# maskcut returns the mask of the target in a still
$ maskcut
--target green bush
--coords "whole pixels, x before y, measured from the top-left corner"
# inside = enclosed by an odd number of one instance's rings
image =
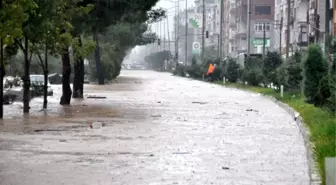
[[[173,71],[173,75],[176,75],[184,77],[186,76],[186,70],[184,65],[178,64],[180,65],[177,65],[175,70]]]
[[[276,84],[274,85],[279,85],[277,82],[277,77],[276,72],[277,68],[281,66],[282,62],[282,60],[280,54],[276,52],[268,52],[262,61],[263,65],[262,68],[262,72],[264,76],[264,84],[267,85],[271,83]]]
[[[243,71],[242,75],[242,79],[245,83],[245,81],[248,82],[249,85],[256,86],[260,86],[258,85],[262,82],[263,78],[262,72],[261,69],[255,68],[251,68],[253,69],[247,69]]]
[[[245,64],[244,68],[247,69],[261,69],[263,64],[263,60],[262,62],[261,58],[255,57],[250,57],[246,58],[246,59],[244,63]]]
[[[286,85],[287,85],[286,89],[293,92],[296,91],[300,91],[302,83],[302,69],[301,64],[302,58],[302,54],[297,52],[288,60],[287,69],[287,73],[288,77]]]
[[[239,75],[240,67],[236,60],[235,60],[231,58],[228,61],[226,74],[228,75],[226,76],[229,82],[236,83],[239,77]]]
[[[282,85],[283,85],[286,90],[287,90],[288,86],[288,76],[289,78],[288,71],[288,65],[284,64],[283,64],[277,69],[276,74],[277,84]]]
[[[202,71],[200,66],[198,65],[193,65],[191,66],[186,69],[186,74],[187,72],[190,76],[191,77],[197,79],[203,78],[202,77],[204,73],[204,71]]]
[[[276,73],[277,83],[275,84],[282,85],[283,85],[286,91],[295,92],[299,92],[301,87],[302,78],[301,59],[301,55],[300,53],[296,53],[296,54],[289,58],[286,63],[284,63],[277,69]]]
[[[326,61],[323,57],[322,51],[320,47],[317,45],[310,45],[308,49],[308,53],[306,59],[305,59],[303,64],[304,80],[304,94],[306,98],[309,103],[313,103],[315,105],[322,105],[325,100],[320,97],[325,98],[324,95],[320,95],[317,93],[321,93],[325,90],[324,87],[324,81],[320,83],[321,79],[326,77],[325,76],[327,75],[328,71],[328,65]],[[319,90],[319,86],[323,87],[320,92]]]
[[[214,81],[221,80],[221,76],[222,72],[220,68],[219,66],[218,68],[218,64],[213,72],[212,77],[213,82]]]
[[[330,108],[332,112],[335,112],[336,110],[336,78],[335,80],[336,76],[336,61],[332,61],[332,63],[329,75],[329,83],[330,91],[331,95],[329,99],[328,98],[329,102],[328,107]]]
[[[328,99],[331,95],[329,81],[329,75],[324,76],[319,82],[318,91],[318,98],[317,105],[324,105],[326,104]]]

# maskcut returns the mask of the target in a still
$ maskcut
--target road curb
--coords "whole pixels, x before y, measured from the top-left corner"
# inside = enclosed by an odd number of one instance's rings
[[[258,93],[244,89],[237,88],[226,86],[224,85],[225,88],[228,88],[240,90],[248,93],[259,94],[263,97],[271,101],[279,106],[287,112],[293,119],[298,127],[299,127],[300,133],[304,140],[304,143],[306,151],[306,155],[308,166],[309,180],[310,180],[309,184],[312,185],[322,185],[322,181],[317,166],[317,162],[316,164],[313,151],[315,147],[315,145],[311,142],[310,141],[310,137],[311,133],[310,132],[299,113],[288,105],[282,102],[271,96]]]
[[[306,148],[306,154],[308,165],[308,169],[310,181],[309,185],[322,185],[322,182],[317,165],[314,159],[314,155],[313,151],[315,147],[315,145],[311,142],[310,141],[310,132],[299,113],[288,105],[282,102],[271,96],[265,95],[260,93],[256,93],[248,90],[236,88],[232,88],[244,91],[250,93],[259,94],[265,98],[273,102],[279,106],[287,112],[293,119],[298,127],[299,127],[300,133],[304,140],[305,150]],[[233,87],[229,87],[227,88],[231,88]]]
[[[315,145],[311,142],[310,141],[310,132],[303,120],[303,119],[298,112],[288,105],[282,102],[271,96],[266,95],[259,93],[253,92],[248,90],[236,88],[232,89],[236,89],[255,94],[259,94],[263,97],[271,101],[276,104],[287,112],[293,119],[300,130],[300,133],[303,138],[306,151],[308,166],[309,180],[310,180],[309,184],[312,185],[322,185],[322,182],[320,174],[316,164],[313,151],[315,147]],[[228,88],[232,88],[233,87],[226,87]]]
[[[314,155],[313,151],[315,147],[313,143],[311,142],[310,141],[310,132],[299,113],[289,106],[287,104],[283,103],[275,98],[270,96],[265,95],[261,95],[264,97],[272,101],[285,110],[292,117],[299,128],[300,129],[300,133],[304,140],[304,144],[306,149],[307,158],[308,166],[310,181],[310,185],[322,185],[322,183],[320,175],[318,170],[317,165],[314,159]]]
[[[250,93],[256,94],[260,94],[262,97],[267,99],[271,101],[276,104],[287,112],[293,119],[298,127],[299,127],[301,136],[303,137],[304,143],[306,149],[307,161],[308,164],[309,182],[310,185],[322,185],[322,182],[321,177],[319,171],[317,167],[317,164],[314,159],[315,159],[313,151],[315,147],[314,143],[310,142],[310,132],[303,120],[303,119],[298,112],[288,105],[282,102],[271,96],[266,95],[259,93],[253,92],[248,90],[236,88],[232,89],[237,89]],[[231,88],[233,87],[229,87],[227,88]]]

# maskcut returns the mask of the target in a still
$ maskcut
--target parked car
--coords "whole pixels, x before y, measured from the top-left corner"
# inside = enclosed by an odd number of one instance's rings
[[[34,74],[36,75],[30,75],[31,86],[35,93],[36,93],[35,96],[39,96],[43,95],[44,78],[44,76],[42,75],[38,75]],[[49,80],[48,81],[48,96],[53,96],[53,89],[51,87]]]

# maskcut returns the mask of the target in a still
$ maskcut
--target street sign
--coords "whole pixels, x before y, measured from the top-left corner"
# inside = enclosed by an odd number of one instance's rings
[[[201,49],[200,42],[193,42],[192,49],[192,53],[195,54],[200,54]]]
[[[189,22],[188,20],[189,26],[189,27],[198,29],[201,28],[202,28],[202,14],[196,13],[194,14],[189,16]]]
[[[253,46],[263,46],[264,40],[263,38],[254,38],[252,41]],[[270,47],[270,39],[268,38],[265,39],[266,43],[265,41],[265,47]]]

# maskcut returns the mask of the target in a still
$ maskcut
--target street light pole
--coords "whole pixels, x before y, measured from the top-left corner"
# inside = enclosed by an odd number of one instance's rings
[[[291,0],[287,0],[287,7],[288,5],[287,12],[287,23],[286,38],[286,58],[290,57],[289,56],[289,52],[290,36],[290,22],[291,22],[290,20],[291,16],[290,18],[291,10]]]
[[[167,17],[167,26],[168,40],[168,51],[172,52],[171,51],[170,42],[169,44],[170,39],[169,26],[169,20],[168,19],[170,18]]]
[[[223,4],[223,0],[221,0],[220,3],[220,28],[219,35],[220,33],[219,38],[220,36],[219,41],[219,58],[221,63],[222,59],[222,54],[223,54],[222,50],[223,46],[222,48],[223,40],[223,8],[224,10],[223,6],[224,2]]]
[[[187,60],[188,52],[187,54],[188,48],[188,9],[187,4],[188,6],[187,0],[185,0],[185,36],[186,34],[185,41],[185,61],[184,65],[186,66],[187,64]]]
[[[201,55],[201,59],[203,63],[204,61],[204,56],[205,44],[205,40],[204,36],[205,32],[205,0],[202,0],[202,42]]]
[[[247,45],[247,55],[249,58],[250,54],[250,46],[251,42],[250,38],[250,34],[251,30],[250,32],[251,20],[251,0],[248,0],[247,5],[248,16],[247,17],[248,26],[247,41],[248,42]]]

